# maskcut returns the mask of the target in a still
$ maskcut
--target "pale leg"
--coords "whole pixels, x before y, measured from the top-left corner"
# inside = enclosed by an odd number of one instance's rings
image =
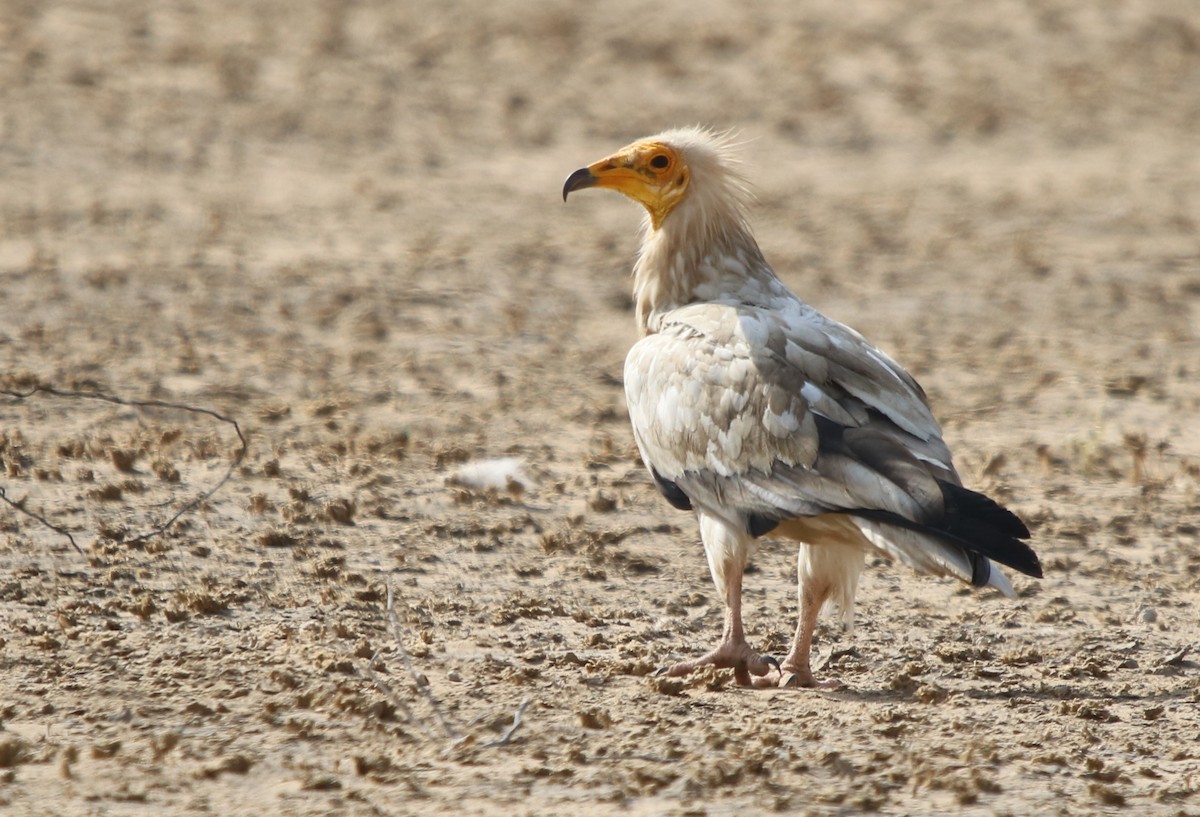
[[[743,575],[752,540],[747,533],[732,528],[722,519],[708,515],[701,511],[697,514],[714,584],[724,595],[725,611],[722,641],[717,648],[701,657],[675,664],[665,672],[671,676],[683,676],[702,666],[710,665],[721,668],[733,668],[738,685],[749,686],[753,683],[751,676],[763,676],[773,667],[777,669],[778,665],[773,658],[764,658],[752,650],[746,641],[741,612]]]
[[[752,685],[752,675],[764,676],[773,665],[777,670],[779,665],[770,658],[764,658],[753,651],[746,641],[741,614],[742,566],[725,572],[725,616],[722,640],[717,648],[698,658],[678,663],[669,668],[665,674],[672,676],[683,676],[702,666],[710,665],[720,668],[733,668],[736,682],[743,687]]]
[[[864,551],[854,544],[831,544],[814,546],[802,543],[799,548],[797,559],[798,622],[791,650],[782,663],[780,686],[838,688],[844,685],[836,681],[816,681],[811,666],[812,639],[818,617],[827,600],[831,600],[841,609],[847,629],[852,621],[854,600],[859,576],[865,560]],[[810,526],[821,525],[827,538],[839,532],[840,517],[823,517],[807,521]],[[804,534],[804,529],[794,528],[789,533]]]
[[[830,688],[838,688],[844,685],[835,680],[816,682],[811,669],[811,650],[813,634],[819,613],[829,594],[829,587],[812,580],[806,581],[801,580],[799,588],[799,619],[791,650],[781,665],[782,678],[780,682],[780,686],[792,686]]]

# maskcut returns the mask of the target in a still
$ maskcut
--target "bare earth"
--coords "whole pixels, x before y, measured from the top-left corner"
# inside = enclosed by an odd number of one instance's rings
[[[6,0],[0,10],[0,386],[17,391],[38,384],[212,408],[240,422],[250,449],[228,483],[166,534],[131,542],[219,480],[239,447],[231,426],[204,415],[39,395],[0,401],[0,489],[73,533],[84,554],[33,518],[0,506],[0,803],[4,815],[733,814],[1200,815],[1200,23],[1193,0],[789,3],[196,2]],[[722,617],[691,516],[672,510],[651,488],[631,444],[619,377],[635,333],[627,288],[640,212],[611,193],[559,200],[563,177],[638,136],[697,121],[742,131],[746,172],[760,193],[753,217],[764,252],[796,292],[889,350],[925,384],[968,484],[1000,498],[1029,521],[1047,578],[1017,580],[1018,602],[877,563],[865,574],[854,632],[823,625],[817,665],[847,685],[841,692],[737,690],[725,671],[667,683],[652,670],[715,645]],[[783,654],[795,619],[794,552],[765,541],[747,580],[746,613],[752,645]],[[471,487],[472,462],[517,457],[497,488]]]

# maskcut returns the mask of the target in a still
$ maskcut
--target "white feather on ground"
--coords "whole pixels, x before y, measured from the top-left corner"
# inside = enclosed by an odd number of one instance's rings
[[[536,484],[527,470],[524,458],[510,457],[478,460],[467,462],[454,471],[447,479],[448,483],[476,490],[492,490],[516,493],[529,489]]]

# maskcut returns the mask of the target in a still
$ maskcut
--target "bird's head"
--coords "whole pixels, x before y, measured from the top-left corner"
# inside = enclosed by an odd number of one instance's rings
[[[571,192],[589,187],[608,188],[622,193],[645,207],[649,214],[653,228],[657,229],[686,194],[691,180],[691,172],[683,151],[661,137],[653,137],[632,143],[616,153],[572,173],[565,182],[563,190],[564,202]]]
[[[642,235],[642,244],[633,273],[638,319],[644,331],[649,331],[656,311],[692,302],[700,285],[715,285],[714,276],[727,276],[721,284],[737,290],[749,274],[774,277],[761,256],[746,219],[747,206],[751,198],[749,187],[740,173],[735,144],[728,133],[716,133],[700,126],[673,129],[632,143],[613,154],[572,173],[564,182],[563,201],[574,191],[592,187],[615,189],[642,205],[648,213]],[[705,264],[704,260],[721,252],[738,260],[735,264]]]

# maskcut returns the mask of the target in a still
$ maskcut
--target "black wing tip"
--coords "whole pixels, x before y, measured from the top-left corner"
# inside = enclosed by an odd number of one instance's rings
[[[651,474],[657,488],[667,501],[676,509],[686,511],[692,510],[693,506],[689,497],[677,484],[661,476],[656,470],[651,468]]]
[[[1036,554],[1031,551],[1032,557],[1032,562],[1031,569],[1027,571],[1023,571],[1027,575],[1040,579],[1044,577],[1043,570],[1039,559]]]
[[[977,588],[989,583],[991,567],[990,562],[996,562],[1033,578],[1043,578],[1043,572],[1038,556],[1026,542],[1013,538],[989,536],[984,532],[968,536],[961,533],[953,537],[955,543],[970,555],[973,571],[971,582]]]
[[[946,507],[946,515],[948,519],[957,516],[973,519],[980,524],[985,524],[1010,537],[1022,540],[1031,539],[1031,533],[1025,523],[1013,512],[986,495],[943,480],[938,480]]]
[[[998,506],[1010,516],[1015,524],[1014,527],[1016,530],[1013,537],[1022,540],[1029,540],[1032,536],[1030,530],[1022,519],[1014,513],[1010,511],[1002,506]]]
[[[748,531],[753,538],[758,538],[774,530],[780,523],[781,520],[759,514],[752,513],[747,516],[747,527]]]
[[[1032,536],[1026,525],[1013,513],[985,495],[939,480],[944,495],[944,514],[941,520],[924,523],[914,522],[890,512],[864,509],[851,510],[851,514],[915,530],[950,542],[970,555],[972,566],[971,584],[982,587],[990,577],[990,566],[985,570],[981,562],[991,560],[1035,578],[1043,578],[1043,573],[1039,558],[1027,541]]]
[[[990,558],[1033,578],[1043,578],[1043,571],[1038,556],[1029,545],[1019,540],[1013,539],[1006,543],[1002,543],[996,552],[988,554]]]
[[[990,558],[982,556],[976,553],[971,553],[972,571],[971,585],[976,588],[981,588],[990,584],[992,572],[995,568],[992,563],[993,559],[1006,566],[1011,567],[1024,575],[1039,579],[1043,578],[1042,568],[1036,554],[1029,550],[1031,561],[1025,562],[1020,566],[1003,561],[994,556]],[[1023,542],[1015,544],[1023,546]]]

